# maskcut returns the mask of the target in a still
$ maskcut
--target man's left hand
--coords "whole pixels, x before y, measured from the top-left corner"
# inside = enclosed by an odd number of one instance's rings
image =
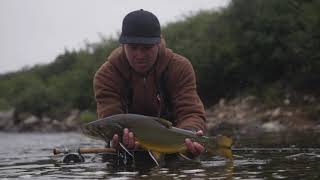
[[[200,154],[204,152],[205,149],[204,146],[197,142],[193,142],[188,138],[185,139],[185,144],[189,152],[195,157],[199,156]],[[196,132],[196,135],[201,136],[203,135],[203,131],[201,130],[200,130]]]

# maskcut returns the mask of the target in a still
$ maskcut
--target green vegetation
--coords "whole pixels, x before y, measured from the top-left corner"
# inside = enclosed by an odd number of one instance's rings
[[[301,91],[310,90],[314,92],[319,89],[320,75],[320,57],[319,48],[320,32],[318,28],[320,24],[320,15],[318,12],[320,5],[319,1],[283,0],[233,0],[228,7],[218,12],[204,12],[192,17],[187,18],[185,22],[181,22],[169,25],[165,32],[165,36],[168,40],[168,46],[190,58],[197,72],[200,93],[208,103],[212,102],[222,96],[233,96],[243,90],[249,90],[258,95],[265,94],[264,90],[268,87],[269,91],[274,85],[274,91],[285,91],[289,89],[293,89]],[[282,88],[278,89],[280,83]],[[284,92],[278,92],[279,95]]]
[[[96,113],[94,113],[90,111],[85,111],[81,113],[79,118],[82,123],[87,123],[97,119],[97,117]]]
[[[250,93],[262,97],[267,101],[277,101],[278,96],[283,96],[289,91],[295,91],[313,93],[318,93],[320,89],[320,0],[233,0],[228,7],[215,11],[204,11],[187,17],[182,21],[169,24],[163,28],[163,34],[167,42],[168,47],[190,59],[196,72],[198,80],[198,87],[200,95],[207,105],[214,104],[220,97],[233,97],[242,93]],[[66,52],[58,56],[53,63],[41,65],[0,76],[0,109],[15,107],[17,113],[24,112],[29,112],[38,116],[47,116],[55,118],[61,118],[72,109],[76,108],[82,111],[95,112],[95,105],[92,86],[93,76],[98,67],[103,63],[110,52],[119,45],[115,38],[109,38],[95,44],[88,44],[86,48],[78,51]],[[83,115],[85,120],[87,115]]]

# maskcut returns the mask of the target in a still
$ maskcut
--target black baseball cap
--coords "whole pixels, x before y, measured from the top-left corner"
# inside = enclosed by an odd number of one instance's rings
[[[123,44],[132,44],[130,43],[139,44],[155,44],[160,42],[160,36],[161,32],[159,20],[157,18],[153,13],[140,9],[142,10],[138,10],[131,12],[124,17],[122,25],[122,32],[119,39],[119,42]]]

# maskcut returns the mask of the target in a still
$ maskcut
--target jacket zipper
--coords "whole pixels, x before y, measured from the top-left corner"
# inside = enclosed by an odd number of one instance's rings
[[[147,89],[146,81],[146,77],[143,78],[144,86],[144,102],[143,100],[144,104],[144,113],[146,110],[146,105],[145,107],[146,103],[146,93],[147,95],[146,87]]]

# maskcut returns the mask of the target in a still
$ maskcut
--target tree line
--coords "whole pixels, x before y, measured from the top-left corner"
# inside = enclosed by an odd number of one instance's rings
[[[314,93],[318,93],[320,89],[320,0],[232,0],[228,6],[218,10],[202,11],[196,14],[187,16],[180,21],[167,24],[162,30],[167,46],[177,52],[187,57],[193,65],[196,73],[199,94],[206,105],[213,105],[220,97],[233,97],[246,93],[264,97],[272,96],[276,97],[284,95],[288,91],[293,90]],[[88,43],[85,48],[71,51],[67,50],[56,58],[52,63],[25,68],[16,72],[0,75],[0,109],[15,108],[16,113],[28,112],[40,117],[47,116],[54,118],[61,118],[72,109],[77,109],[84,111],[95,112],[95,105],[92,82],[94,74],[100,65],[104,63],[109,53],[118,46],[117,37],[102,38],[99,43]]]

